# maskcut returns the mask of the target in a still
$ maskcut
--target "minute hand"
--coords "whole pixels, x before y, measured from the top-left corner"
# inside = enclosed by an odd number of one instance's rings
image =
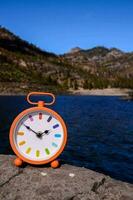
[[[33,132],[37,135],[37,132],[36,132],[28,126],[24,124],[23,124],[27,129]]]

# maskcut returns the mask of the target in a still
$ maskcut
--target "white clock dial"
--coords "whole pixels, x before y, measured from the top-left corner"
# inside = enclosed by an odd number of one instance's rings
[[[35,161],[42,161],[47,160],[54,156],[60,149],[63,143],[64,137],[64,133],[62,125],[58,119],[53,115],[47,112],[42,110],[37,110],[39,111],[30,112],[22,117],[18,122],[14,130],[14,136],[13,140],[16,148],[19,153],[20,154],[27,159]]]

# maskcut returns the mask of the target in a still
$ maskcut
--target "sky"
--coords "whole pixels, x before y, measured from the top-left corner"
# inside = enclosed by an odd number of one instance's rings
[[[104,46],[109,48],[114,47],[118,48],[124,51],[133,51],[133,0],[0,0],[0,24],[19,36],[24,39],[47,51],[53,52],[57,54],[62,54],[69,51],[71,48],[78,47],[85,49],[88,49],[97,46]]]

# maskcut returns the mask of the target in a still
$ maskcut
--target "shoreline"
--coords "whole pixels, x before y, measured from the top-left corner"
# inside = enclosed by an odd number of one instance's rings
[[[90,89],[83,89],[81,88],[77,90],[70,90],[72,94],[77,95],[82,95],[80,96],[85,95],[87,95],[94,96],[92,95],[97,96],[128,96],[129,92],[133,91],[132,89],[126,89],[128,88],[123,89],[119,88],[112,88],[98,89],[94,89],[88,90]]]
[[[133,91],[132,89],[124,88],[125,89],[117,88],[113,88],[97,89],[86,89],[80,88],[76,90],[70,89],[65,92],[59,92],[55,91],[57,92],[52,91],[52,93],[55,93],[57,95],[75,95],[88,96],[86,95],[91,96],[123,96],[128,97],[129,93]],[[0,92],[0,96],[23,96],[27,95],[30,91],[26,91],[28,92],[14,92],[16,93],[10,92]],[[33,91],[32,89],[31,91]]]
[[[11,155],[0,155],[0,199],[3,200],[11,199],[40,200],[80,200],[78,199],[91,200],[131,200],[133,196],[133,184],[116,180],[108,176],[83,167],[79,167],[66,164],[62,164],[59,168],[53,169],[45,165],[43,166],[32,166],[28,164],[21,168],[15,167],[13,163],[15,156]]]

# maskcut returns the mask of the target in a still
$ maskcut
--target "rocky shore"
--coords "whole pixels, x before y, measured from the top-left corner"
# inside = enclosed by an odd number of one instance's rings
[[[124,88],[126,89],[122,88],[124,89],[118,88],[112,88],[98,89],[94,89],[88,90],[90,89],[85,89],[79,88],[81,89],[71,91],[72,94],[79,95],[88,95],[103,96],[123,96],[128,97],[130,92],[132,92],[133,91],[132,89],[128,89]]]
[[[22,168],[16,168],[12,163],[15,156],[4,155],[0,155],[0,200],[45,200],[133,200],[133,185],[123,182],[115,180],[107,176],[93,171],[88,169],[73,166],[65,164],[62,164],[60,168],[56,169],[52,169],[49,167],[42,166],[38,167],[26,165]]]
[[[29,92],[34,91],[40,91],[51,92],[58,95],[67,95],[65,94],[72,95],[83,95],[106,96],[121,96],[125,98],[126,99],[130,98],[129,94],[133,93],[133,91],[132,89],[124,88],[123,89],[119,88],[114,88],[96,89],[86,89],[80,88],[76,90],[71,89],[67,90],[55,90],[55,88],[49,88],[41,86],[37,88],[36,89],[36,85],[25,86],[20,84],[14,83],[15,84],[10,83],[10,85],[6,86],[0,84],[0,96],[11,96],[20,95],[27,95]]]

